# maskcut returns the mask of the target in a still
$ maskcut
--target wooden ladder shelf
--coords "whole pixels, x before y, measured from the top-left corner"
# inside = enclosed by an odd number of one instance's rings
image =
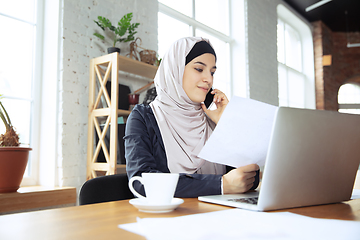
[[[88,122],[87,166],[87,180],[102,175],[110,175],[125,171],[125,164],[117,164],[118,116],[124,116],[125,120],[131,111],[118,109],[119,87],[119,71],[125,72],[152,79],[156,76],[157,67],[119,55],[117,52],[92,59],[90,61],[89,105]],[[96,162],[101,148],[104,154],[106,162]],[[110,133],[109,150],[104,140],[106,133],[110,127]],[[109,80],[111,77],[111,94],[107,93],[106,84]],[[95,144],[95,130],[100,140]],[[99,120],[106,121],[102,129],[101,129]]]

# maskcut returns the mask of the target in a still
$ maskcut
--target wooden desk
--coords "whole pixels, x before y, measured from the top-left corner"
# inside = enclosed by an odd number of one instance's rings
[[[128,200],[113,202],[56,209],[25,213],[13,214],[0,216],[0,239],[98,239],[146,239],[141,236],[131,233],[119,228],[117,225],[127,223],[136,222],[136,217],[144,218],[155,217],[172,217],[223,210],[232,209],[229,207],[200,202],[195,198],[189,198],[177,209],[170,213],[158,214],[142,213],[129,204]],[[360,199],[342,203],[318,206],[299,208],[287,210],[291,212],[308,216],[322,218],[328,218],[360,221]]]

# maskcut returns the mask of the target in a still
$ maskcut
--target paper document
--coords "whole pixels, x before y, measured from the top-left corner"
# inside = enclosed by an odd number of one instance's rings
[[[319,219],[303,216],[287,212],[274,213],[260,212],[256,212],[239,209],[227,210],[169,218],[138,218],[136,223],[124,224],[117,226],[120,228],[143,236],[150,240],[165,240],[169,239],[176,240],[191,240],[246,239],[252,239],[256,240],[263,239],[277,239],[316,240],[320,239],[335,240],[341,239],[346,240],[358,239],[360,235],[360,221],[352,221]]]
[[[208,161],[235,167],[239,167],[254,163],[259,165],[260,167],[264,165],[266,157],[275,115],[278,107],[247,98],[233,97],[230,101],[223,113],[215,129],[198,156]]]
[[[351,199],[359,199],[360,197],[360,189],[353,189],[353,190],[352,194]]]

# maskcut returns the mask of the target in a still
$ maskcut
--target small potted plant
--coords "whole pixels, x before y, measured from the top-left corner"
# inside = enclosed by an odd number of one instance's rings
[[[25,147],[21,147],[19,141],[19,136],[16,132],[11,122],[8,114],[3,105],[1,101],[1,94],[0,97],[0,117],[3,122],[5,126],[6,130],[4,134],[0,134],[0,193],[16,192],[20,186],[26,167],[28,160],[29,150],[30,152],[31,148]]]
[[[123,16],[118,23],[117,27],[113,26],[109,19],[106,18],[101,16],[98,16],[98,21],[93,21],[104,31],[107,29],[111,31],[110,33],[112,36],[113,46],[108,48],[108,53],[116,52],[120,53],[120,49],[116,47],[115,46],[117,42],[128,42],[134,40],[134,36],[137,32],[135,31],[136,29],[140,24],[141,23],[131,23],[131,22],[133,15],[132,13],[128,13]],[[95,32],[94,35],[104,41],[105,37],[105,36],[99,33]]]

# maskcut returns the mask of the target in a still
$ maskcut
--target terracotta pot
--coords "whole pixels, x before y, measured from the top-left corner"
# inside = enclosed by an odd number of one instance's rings
[[[15,192],[19,189],[25,170],[27,165],[29,152],[32,148],[20,147],[0,147],[0,193]]]

